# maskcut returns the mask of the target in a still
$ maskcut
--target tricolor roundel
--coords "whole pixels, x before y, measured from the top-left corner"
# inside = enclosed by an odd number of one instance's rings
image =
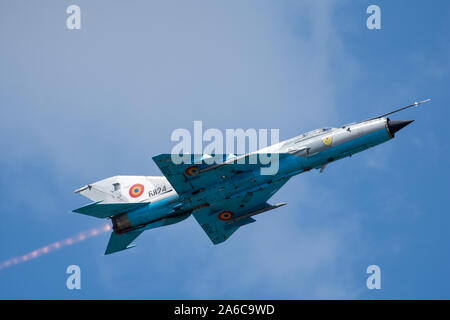
[[[141,184],[134,184],[129,190],[129,195],[134,198],[136,198],[142,195],[144,191],[144,186]]]
[[[188,167],[185,171],[186,175],[190,176],[194,176],[198,174],[199,170],[197,166],[190,166],[192,167]]]
[[[233,217],[233,213],[230,211],[224,211],[222,212],[218,215],[218,217],[219,219],[224,221],[229,220]]]

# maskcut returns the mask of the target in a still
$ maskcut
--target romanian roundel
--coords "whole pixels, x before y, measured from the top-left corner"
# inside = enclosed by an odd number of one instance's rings
[[[199,170],[197,166],[192,166],[188,168],[185,171],[186,175],[191,176],[197,175],[199,171]]]
[[[224,211],[222,212],[218,215],[218,217],[219,219],[224,221],[229,220],[233,217],[233,213],[230,211]]]
[[[134,198],[136,198],[142,195],[144,191],[144,186],[141,184],[134,184],[129,190],[129,195]]]

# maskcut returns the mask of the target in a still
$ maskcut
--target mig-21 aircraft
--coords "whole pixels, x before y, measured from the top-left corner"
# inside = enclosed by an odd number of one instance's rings
[[[253,216],[285,205],[285,203],[271,204],[267,202],[292,176],[317,168],[322,172],[327,164],[391,140],[399,130],[410,124],[413,120],[405,121],[391,120],[388,116],[399,111],[422,104],[428,99],[362,122],[353,123],[337,128],[327,128],[315,130],[251,153],[236,156],[232,155],[223,155],[223,161],[211,164],[204,155],[190,155],[190,162],[175,164],[171,154],[162,154],[152,158],[165,176],[115,176],[85,186],[75,191],[95,202],[74,210],[75,212],[103,219],[108,218],[112,221],[113,229],[105,254],[109,254],[133,247],[132,243],[143,231],[180,222],[192,214],[214,244],[224,243],[239,227],[256,221]],[[277,154],[278,170],[273,174],[261,174],[262,163],[246,161],[256,154]]]

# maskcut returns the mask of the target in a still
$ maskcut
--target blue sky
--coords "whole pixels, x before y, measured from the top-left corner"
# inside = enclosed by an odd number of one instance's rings
[[[337,126],[375,116],[420,99],[434,99],[421,109],[405,111],[391,118],[417,120],[388,143],[328,166],[324,173],[310,172],[291,179],[272,199],[273,203],[284,201],[289,205],[257,217],[258,222],[239,230],[225,243],[214,247],[193,218],[175,225],[145,232],[137,241],[137,248],[103,257],[108,238],[107,233],[16,266],[0,270],[0,299],[213,299],[272,298],[295,299],[340,298],[349,299],[448,298],[450,256],[448,198],[449,190],[448,143],[450,47],[450,3],[446,1],[349,1],[131,1],[42,1],[38,3],[19,0],[0,2],[0,148],[0,183],[1,189],[0,262],[103,224],[103,221],[69,212],[88,202],[72,192],[78,187],[113,175],[161,175],[150,156],[171,151],[170,133],[177,128],[192,129],[194,120],[202,120],[205,128],[279,128],[281,140],[318,127]],[[81,6],[82,30],[67,30],[65,8],[72,4]],[[67,290],[65,269],[72,264],[81,266],[82,290]],[[373,31],[366,29],[366,9],[371,4],[380,5],[382,30]],[[366,267],[373,264],[381,266],[381,291],[366,289]]]

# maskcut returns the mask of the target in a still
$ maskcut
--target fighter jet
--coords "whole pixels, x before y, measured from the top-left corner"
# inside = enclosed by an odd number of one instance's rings
[[[315,169],[322,171],[330,163],[370,148],[393,139],[398,131],[414,121],[391,120],[388,116],[402,110],[419,105],[431,99],[427,99],[398,109],[380,116],[360,122],[348,124],[338,128],[323,128],[314,130],[251,153],[235,156],[224,156],[222,162],[212,164],[203,157],[198,160],[197,155],[190,155],[191,162],[175,164],[171,154],[163,154],[152,157],[156,164],[165,176],[115,176],[78,188],[75,192],[95,201],[73,211],[102,219],[111,218],[113,229],[105,254],[109,254],[133,247],[132,242],[145,230],[177,223],[193,215],[214,245],[224,242],[240,227],[255,222],[254,216],[282,206],[286,203],[271,204],[267,202],[292,176]],[[261,162],[251,163],[245,160],[257,154],[278,154],[278,171],[274,174],[262,174],[260,169],[265,166]]]

